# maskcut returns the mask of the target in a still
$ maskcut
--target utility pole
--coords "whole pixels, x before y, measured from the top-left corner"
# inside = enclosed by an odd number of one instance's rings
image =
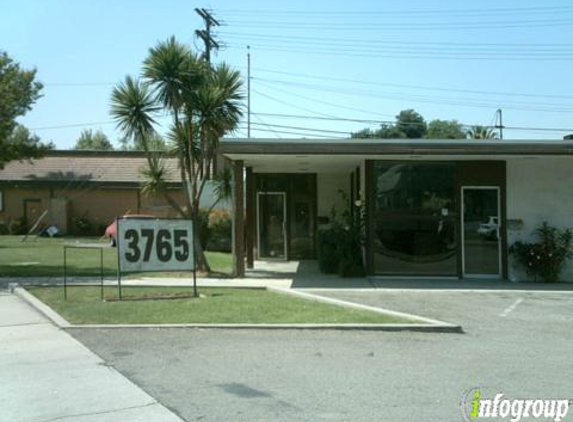
[[[205,24],[205,30],[196,30],[195,33],[204,42],[205,48],[204,58],[210,69],[211,63],[211,49],[219,49],[220,47],[211,34],[211,26],[220,26],[219,22],[204,8],[194,8],[195,12],[202,18]],[[211,170],[216,173],[217,165],[217,155],[213,154],[212,164],[205,169],[207,179],[211,179]],[[203,174],[204,163],[202,163],[200,169],[201,174]]]
[[[503,128],[504,128],[502,120],[502,109],[498,109],[496,113],[497,113],[496,124],[495,128],[499,129],[500,139],[501,140],[503,140]]]
[[[211,35],[211,26],[220,26],[219,22],[204,8],[195,8],[195,12],[202,18],[205,24],[205,30],[196,30],[195,33],[199,38],[201,38],[205,45],[205,51],[204,55],[206,62],[210,65],[210,58],[211,49],[219,49],[219,45]]]
[[[247,60],[248,64],[247,69],[247,107],[248,111],[247,120],[247,138],[251,138],[250,132],[251,128],[251,86],[250,88],[251,82],[251,75],[250,77],[251,66],[250,47],[248,44],[247,49]]]

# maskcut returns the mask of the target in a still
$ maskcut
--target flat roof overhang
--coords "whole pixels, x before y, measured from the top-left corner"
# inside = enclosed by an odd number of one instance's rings
[[[251,167],[258,172],[293,172],[297,173],[314,172],[338,172],[351,171],[365,160],[397,159],[402,160],[499,160],[513,157],[533,159],[549,156],[567,158],[573,157],[573,141],[552,141],[534,140],[529,141],[501,140],[434,140],[428,139],[414,140],[392,139],[385,140],[371,139],[316,140],[312,139],[223,139],[220,144],[219,153],[232,160],[243,160],[246,166]]]

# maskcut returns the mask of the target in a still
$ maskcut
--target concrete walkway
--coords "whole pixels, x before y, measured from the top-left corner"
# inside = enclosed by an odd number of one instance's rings
[[[181,422],[181,419],[111,367],[81,344],[66,333],[56,328],[41,315],[15,296],[0,292],[0,420],[14,422],[45,422],[58,420],[76,422],[109,422],[113,421],[132,422]]]
[[[197,282],[199,287],[273,287],[299,289],[322,290],[415,290],[442,291],[449,290],[480,291],[550,291],[573,292],[573,282],[546,283],[536,282],[512,282],[507,280],[475,279],[404,277],[382,277],[342,278],[335,274],[324,274],[320,272],[317,261],[311,260],[299,261],[255,261],[254,269],[248,269],[244,279],[198,277]],[[121,281],[124,286],[192,286],[191,276],[185,278],[179,277],[153,277],[125,278]],[[2,277],[0,281],[0,288],[7,288],[10,283],[41,285],[63,285],[63,277],[6,278]],[[68,284],[98,284],[100,280],[96,277],[69,277]],[[107,277],[103,282],[107,285],[117,286],[117,277]]]

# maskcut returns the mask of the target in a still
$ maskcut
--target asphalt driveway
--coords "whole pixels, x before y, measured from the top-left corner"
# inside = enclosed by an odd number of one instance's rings
[[[573,348],[573,295],[565,292],[548,293],[445,291],[377,291],[320,292],[329,296],[413,313],[462,324],[466,334],[357,332],[259,331],[169,329],[73,330],[73,335],[162,403],[189,421],[365,421],[462,420],[460,401],[465,391],[479,386],[489,396],[501,391],[509,397],[554,398],[573,398],[571,355]]]

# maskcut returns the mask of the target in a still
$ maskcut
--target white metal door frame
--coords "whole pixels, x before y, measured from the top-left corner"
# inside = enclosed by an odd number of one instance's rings
[[[286,192],[257,192],[256,208],[257,222],[257,255],[258,259],[273,260],[273,259],[280,260],[287,260],[287,240],[286,231],[287,211],[286,196]],[[261,249],[260,245],[261,241],[260,234],[260,199],[261,195],[277,195],[282,196],[283,200],[283,217],[282,230],[284,250],[284,258],[261,257]]]
[[[500,186],[461,186],[461,226],[461,242],[462,276],[470,278],[502,278],[502,245],[501,232],[502,228],[501,223],[501,203]],[[497,232],[498,254],[498,274],[482,274],[466,273],[465,238],[465,202],[464,191],[466,190],[495,190],[497,194],[497,215],[498,223]]]

